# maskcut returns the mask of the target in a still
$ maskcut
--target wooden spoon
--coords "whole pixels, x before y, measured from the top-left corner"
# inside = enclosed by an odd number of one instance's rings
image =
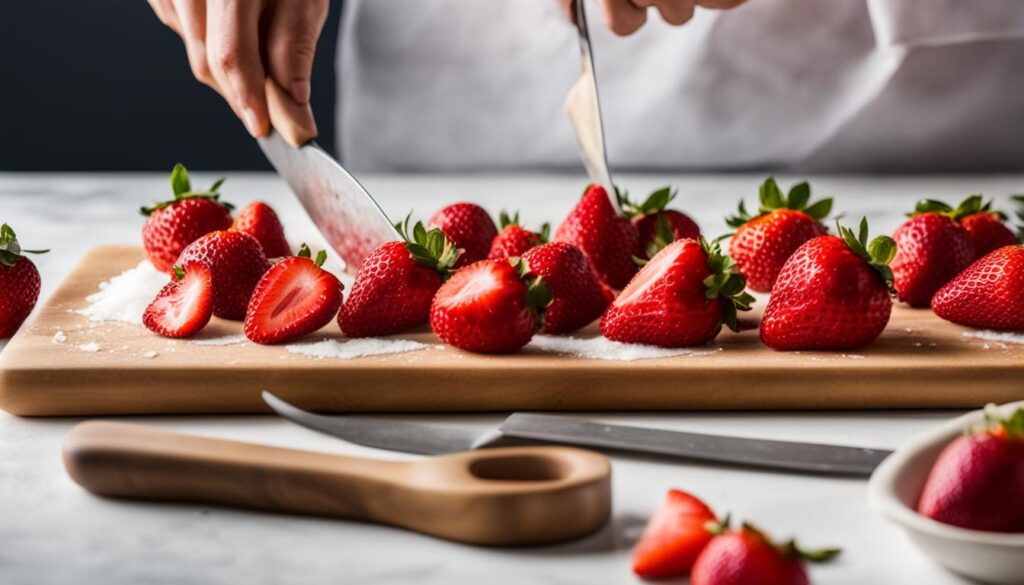
[[[473,544],[499,546],[548,544],[583,536],[604,526],[610,515],[610,462],[601,454],[572,448],[540,446],[487,449],[410,461],[383,461],[334,455],[187,435],[140,425],[92,420],[75,426],[63,443],[63,459],[67,471],[74,481],[90,491],[107,496],[216,504],[273,511],[350,518],[391,525],[451,540]]]

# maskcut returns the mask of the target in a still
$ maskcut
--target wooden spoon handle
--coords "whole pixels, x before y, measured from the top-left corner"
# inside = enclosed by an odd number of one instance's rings
[[[401,482],[408,464],[346,457],[186,435],[140,425],[95,421],[82,423],[73,429],[64,442],[63,454],[66,470],[75,481],[92,492],[109,496],[219,504],[275,511],[374,520],[373,504],[376,492],[395,482]]]

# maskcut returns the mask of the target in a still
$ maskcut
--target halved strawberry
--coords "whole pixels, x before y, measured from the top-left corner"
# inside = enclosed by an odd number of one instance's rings
[[[292,340],[317,331],[333,320],[341,305],[343,288],[337,277],[321,268],[327,256],[325,251],[320,251],[314,261],[308,248],[304,243],[297,256],[288,258],[278,263],[265,273],[256,286],[249,304],[244,323],[244,334],[253,342],[263,344],[274,344]]]
[[[143,324],[152,331],[164,337],[179,338],[192,336],[206,326],[212,316],[213,298],[212,272],[208,266],[197,262],[190,262],[173,267],[173,279],[158,294],[154,300],[147,308],[143,316]]]
[[[258,201],[251,204],[238,213],[231,227],[232,230],[248,233],[258,240],[268,258],[275,258],[291,256],[292,252],[285,236],[284,230],[279,218],[274,210],[264,202]]]
[[[214,315],[221,318],[233,320],[243,320],[254,289],[262,276],[271,266],[258,241],[250,235],[243,232],[231,231],[215,231],[199,238],[184,249],[178,260],[178,265],[196,261],[206,265],[211,269],[214,289]]]
[[[688,575],[697,557],[714,536],[706,527],[717,520],[714,512],[701,500],[683,491],[672,489],[667,494],[663,504],[651,517],[634,550],[633,557],[633,572],[646,580]]]

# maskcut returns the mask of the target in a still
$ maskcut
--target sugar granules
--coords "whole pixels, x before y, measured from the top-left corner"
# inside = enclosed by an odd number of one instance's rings
[[[699,356],[713,354],[718,349],[709,347],[701,348],[663,348],[654,346],[622,343],[609,340],[603,337],[582,338],[541,335],[536,335],[526,348],[542,352],[568,355],[588,359],[596,359],[610,361],[632,361],[683,356]]]
[[[137,266],[122,273],[99,285],[99,291],[86,297],[88,305],[77,312],[88,317],[91,322],[119,321],[141,326],[143,313],[156,295],[169,280],[168,275],[159,271],[148,261],[143,261]]]
[[[1024,333],[1007,332],[987,330],[968,332],[961,333],[963,337],[968,337],[981,339],[989,341],[1019,344],[1024,344]]]
[[[329,358],[340,359],[348,359],[378,355],[401,353],[422,350],[432,346],[411,340],[399,339],[366,338],[341,341],[333,339],[327,339],[317,342],[301,343],[286,345],[285,349],[290,353],[321,359]]]
[[[226,346],[242,344],[248,341],[245,335],[240,334],[238,335],[234,335],[218,337],[193,339],[191,343],[201,346]]]

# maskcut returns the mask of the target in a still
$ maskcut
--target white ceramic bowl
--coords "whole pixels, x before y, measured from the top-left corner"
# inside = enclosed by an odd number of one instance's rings
[[[914,439],[884,460],[871,476],[868,488],[869,505],[884,517],[902,527],[916,546],[932,559],[952,571],[967,577],[986,582],[1006,584],[1024,583],[1024,534],[1006,534],[965,529],[938,522],[917,513],[916,506],[931,467],[942,449],[967,428],[984,420],[983,410],[966,414]],[[1024,401],[1002,405],[999,410],[1006,415],[1024,406]]]

